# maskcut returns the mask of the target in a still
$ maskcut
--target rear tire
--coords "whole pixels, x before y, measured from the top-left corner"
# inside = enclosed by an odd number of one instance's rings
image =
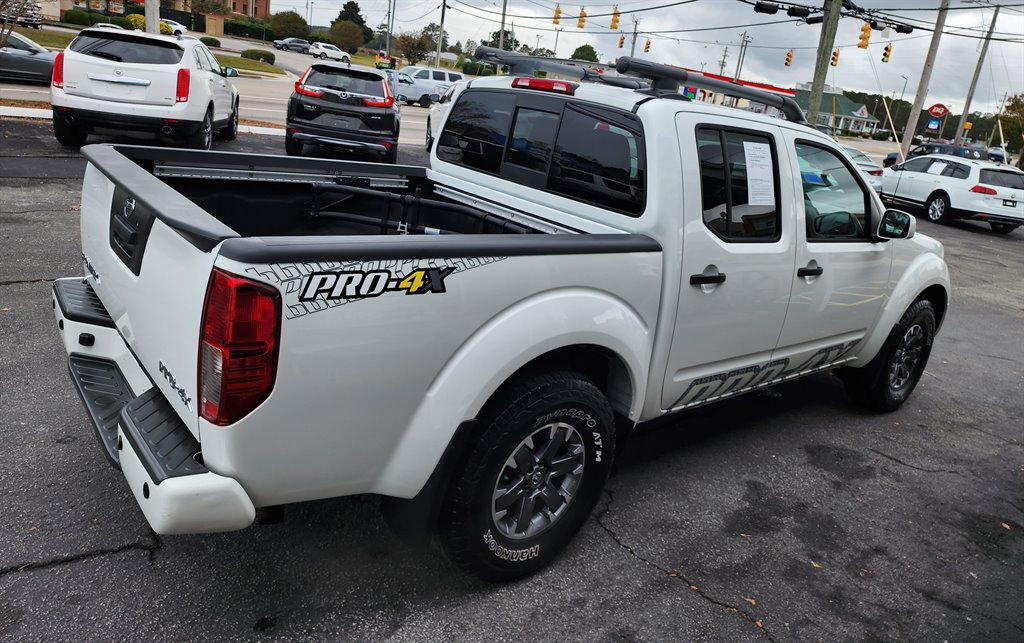
[[[893,329],[877,356],[864,367],[841,369],[846,391],[853,400],[870,409],[881,412],[895,411],[909,398],[925,369],[935,335],[936,321],[934,308],[928,300],[918,300],[906,311],[900,321]]]
[[[326,60],[327,58],[327,57],[326,53],[323,53],[323,52],[319,54],[319,58],[322,60]]]
[[[931,196],[926,205],[926,214],[928,219],[933,223],[942,224],[948,223],[951,219],[951,209],[948,198],[942,192]]]
[[[186,143],[189,148],[201,150],[207,150],[211,149],[213,136],[212,113],[212,108],[208,108],[200,127],[197,132],[191,135],[186,139]]]
[[[80,147],[85,144],[87,137],[87,132],[80,128],[70,123],[65,122],[64,119],[55,115],[52,120],[54,134],[56,139],[62,146],[71,147]]]
[[[302,156],[304,145],[301,141],[295,141],[291,135],[286,135],[285,148],[287,156]]]
[[[307,48],[303,48],[300,53],[304,54],[308,54],[309,53],[309,49]]]
[[[395,145],[383,155],[382,160],[383,163],[395,164],[397,161],[398,150],[397,145]]]
[[[1015,230],[1018,226],[1014,224],[1003,223],[995,222],[990,222],[990,225],[993,231],[998,234],[1007,234]]]
[[[489,579],[510,579],[530,574],[551,562],[585,522],[599,498],[611,466],[614,449],[615,430],[612,409],[601,391],[581,373],[566,370],[535,375],[513,382],[488,403],[480,417],[479,434],[460,469],[456,469],[443,509],[440,530],[441,541],[448,556],[468,571]]]

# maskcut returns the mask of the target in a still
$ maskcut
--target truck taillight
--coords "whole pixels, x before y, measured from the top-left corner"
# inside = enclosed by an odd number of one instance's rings
[[[58,53],[54,61],[52,72],[52,86],[59,88],[63,88],[64,85],[63,76],[64,51]]]
[[[234,423],[252,411],[268,397],[275,383],[281,315],[281,299],[277,289],[214,268],[207,290],[201,329],[199,364],[200,415],[208,421],[221,426]]]
[[[176,98],[176,102],[186,102],[189,100],[190,84],[190,70],[183,68],[178,70],[177,79]]]
[[[987,195],[996,195],[997,191],[994,189],[986,186],[980,185],[976,185],[970,189],[970,192],[975,193]]]
[[[880,176],[884,174],[884,170],[882,169],[871,169],[873,170],[868,170],[868,173],[873,176]]]

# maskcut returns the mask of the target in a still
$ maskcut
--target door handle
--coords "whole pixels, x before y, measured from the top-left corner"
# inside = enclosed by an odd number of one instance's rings
[[[697,273],[690,276],[689,281],[690,285],[695,285],[695,286],[719,284],[726,282],[726,273],[721,273],[710,275]]]
[[[823,272],[823,268],[819,266],[813,267],[802,267],[797,270],[797,277],[805,277],[820,276]]]

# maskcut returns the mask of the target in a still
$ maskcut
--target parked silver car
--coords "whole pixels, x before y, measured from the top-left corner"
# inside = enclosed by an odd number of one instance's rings
[[[48,84],[51,78],[53,65],[57,54],[49,51],[21,34],[11,31],[7,36],[7,41],[4,46],[0,47],[0,78],[37,82]]]

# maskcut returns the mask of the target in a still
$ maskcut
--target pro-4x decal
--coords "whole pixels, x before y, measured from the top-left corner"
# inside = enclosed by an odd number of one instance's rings
[[[379,296],[387,292],[401,291],[408,295],[446,292],[444,279],[455,271],[455,267],[418,267],[405,275],[399,275],[387,270],[328,272],[319,272],[311,274],[299,296],[299,301],[310,301],[320,297],[328,300],[345,299],[355,299]]]

